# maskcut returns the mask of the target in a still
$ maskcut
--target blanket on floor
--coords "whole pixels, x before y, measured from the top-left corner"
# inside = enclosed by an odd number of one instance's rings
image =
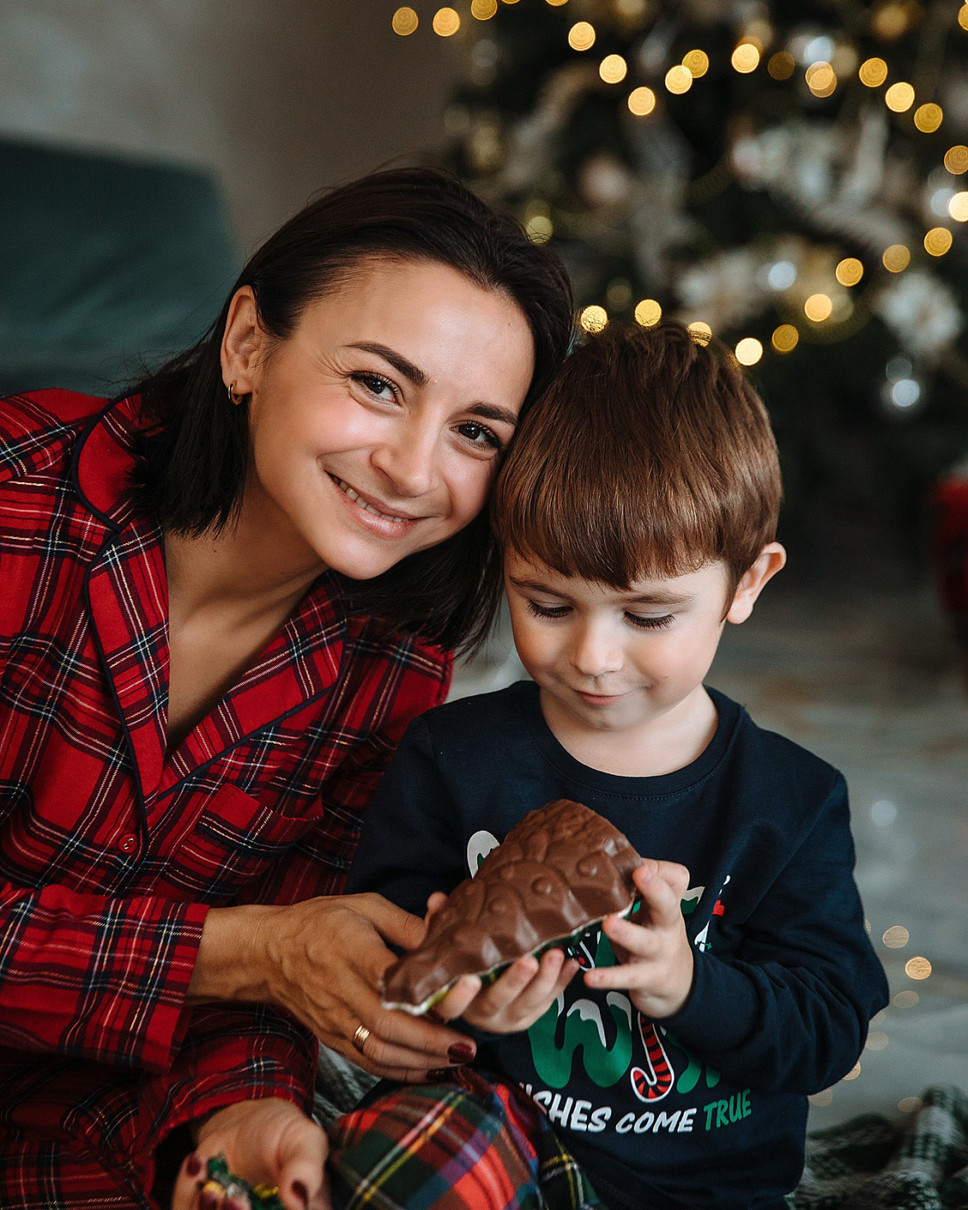
[[[952,1086],[933,1086],[923,1091],[920,1109],[900,1120],[877,1114],[866,1114],[808,1135],[805,1170],[798,1188],[787,1200],[790,1210],[968,1210],[968,1094]],[[327,1127],[342,1112],[349,1111],[373,1084],[374,1078],[322,1047],[320,1077],[317,1087],[316,1114]],[[549,1210],[577,1210],[582,1203],[566,1197],[570,1183],[541,1179]],[[558,1175],[569,1156],[563,1151],[542,1159],[542,1177]]]

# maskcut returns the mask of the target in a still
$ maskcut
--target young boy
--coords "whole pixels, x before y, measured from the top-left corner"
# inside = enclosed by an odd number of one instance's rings
[[[887,1002],[885,978],[866,936],[853,870],[845,781],[836,770],[796,745],[757,726],[741,706],[703,684],[725,624],[746,621],[762,588],[786,561],[775,535],[781,490],[776,450],[765,409],[730,356],[669,323],[648,331],[608,329],[575,352],[525,421],[501,476],[495,503],[515,645],[532,682],[439,707],[414,722],[390,767],[366,820],[351,884],[421,913],[431,892],[452,889],[529,810],[558,797],[578,800],[611,820],[646,859],[635,875],[643,906],[629,921],[612,916],[579,956],[584,973],[558,953],[522,961],[484,992],[474,980],[450,994],[470,1024],[484,1028],[476,1064],[530,1095],[609,1209],[778,1207],[801,1173],[808,1095],[834,1084],[858,1061],[870,1017]]]

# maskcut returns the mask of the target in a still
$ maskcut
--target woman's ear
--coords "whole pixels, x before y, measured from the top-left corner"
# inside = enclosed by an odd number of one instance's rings
[[[242,286],[234,295],[229,305],[220,353],[223,381],[239,395],[251,394],[258,381],[260,366],[266,342],[266,334],[259,321],[257,305],[254,292],[250,286]]]
[[[772,542],[764,546],[758,557],[742,576],[735,591],[732,602],[726,614],[726,620],[736,624],[744,622],[751,614],[755,603],[764,586],[786,564],[786,553],[784,548],[779,542]]]

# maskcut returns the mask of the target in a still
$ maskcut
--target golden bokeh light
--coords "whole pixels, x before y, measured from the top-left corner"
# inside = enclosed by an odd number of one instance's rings
[[[944,165],[948,172],[954,175],[961,175],[968,171],[968,146],[962,144],[950,147],[944,157]]]
[[[834,1096],[833,1091],[829,1089],[825,1089],[818,1093],[809,1095],[807,1098],[810,1104],[819,1107],[825,1107],[831,1104]]]
[[[682,64],[690,73],[696,79],[703,77],[709,71],[709,57],[702,49],[695,49],[688,52],[682,59]]]
[[[735,357],[744,366],[753,366],[760,361],[763,355],[763,345],[757,338],[747,337],[740,340],[735,347]]]
[[[887,929],[882,936],[882,941],[885,946],[892,949],[903,948],[908,942],[910,938],[908,929],[903,926],[895,925]]]
[[[442,7],[436,13],[433,19],[433,30],[439,37],[450,37],[457,33],[461,24],[459,15],[456,10],[450,7]]]
[[[909,978],[920,981],[929,978],[932,972],[932,964],[928,959],[922,956],[918,956],[910,959],[905,965],[905,972]]]
[[[898,1110],[906,1114],[917,1113],[923,1106],[923,1102],[921,1098],[917,1096],[909,1096],[901,1099],[897,1105]]]
[[[964,29],[968,31],[968,3],[965,3],[959,11],[958,16],[959,25]]]
[[[547,214],[536,213],[525,221],[525,230],[531,242],[538,244],[547,242],[552,236],[554,232],[553,222]]]
[[[781,51],[772,55],[768,61],[767,66],[768,73],[773,79],[781,81],[789,79],[794,73],[796,66],[796,59],[787,51]]]
[[[652,89],[645,86],[641,86],[634,89],[630,94],[627,100],[629,111],[636,116],[646,116],[654,111],[656,104],[656,95]]]
[[[628,67],[625,59],[620,54],[610,54],[603,59],[599,68],[599,74],[602,80],[609,85],[619,83],[626,78]]]
[[[568,0],[546,0],[549,6],[556,7],[563,6]]]
[[[910,265],[911,255],[909,248],[903,244],[892,244],[884,252],[882,258],[883,265],[890,273],[901,273]]]
[[[579,321],[583,329],[590,333],[597,333],[603,331],[608,323],[608,316],[604,308],[598,305],[589,305],[582,310]]]
[[[808,297],[804,304],[804,312],[807,318],[814,322],[820,323],[828,319],[834,307],[831,299],[826,293],[818,292]]]
[[[832,95],[838,83],[836,75],[830,63],[825,61],[818,61],[807,67],[805,74],[805,79],[809,89],[816,97],[826,97]]]
[[[793,324],[781,324],[774,331],[771,338],[771,344],[778,353],[788,353],[795,349],[799,341],[799,332]]]
[[[943,120],[943,111],[940,105],[932,102],[920,105],[914,114],[914,122],[917,129],[924,133],[932,133],[938,130]]]
[[[631,284],[624,278],[617,278],[608,284],[606,291],[606,303],[609,309],[614,312],[625,311],[630,304],[633,296]]]
[[[846,1081],[852,1081],[858,1078],[861,1073],[861,1065],[858,1061],[854,1066],[842,1079]]]
[[[693,83],[693,77],[689,69],[681,65],[676,65],[669,69],[665,77],[665,86],[670,93],[680,95],[689,91]]]
[[[863,264],[858,258],[848,257],[841,260],[836,267],[835,276],[838,283],[846,287],[853,287],[861,281],[865,270]]]
[[[920,998],[917,992],[909,989],[910,990],[903,990],[895,994],[892,1000],[892,1004],[896,1007],[901,1008],[907,1008],[914,1007],[918,1003]]]
[[[637,323],[644,327],[650,327],[655,325],[662,319],[662,308],[657,300],[647,298],[640,301],[636,306],[634,312],[634,317]]]
[[[495,16],[498,10],[497,0],[472,0],[470,10],[472,17],[478,20],[483,21],[489,20]]]
[[[888,1036],[885,1031],[874,1030],[869,1033],[865,1045],[865,1049],[875,1052],[882,1051],[888,1046],[889,1042]]]
[[[579,21],[572,26],[568,34],[568,44],[574,50],[583,52],[588,50],[594,45],[596,38],[596,32],[593,26],[585,21]]]
[[[952,234],[946,227],[933,227],[925,234],[923,242],[925,250],[931,255],[937,257],[943,256],[950,250],[953,240]]]
[[[885,94],[885,103],[893,112],[902,113],[910,109],[915,99],[915,91],[912,85],[906,82],[897,82],[889,87]]]
[[[869,88],[877,88],[886,81],[888,74],[888,65],[882,58],[874,57],[864,61],[858,70],[858,75],[862,83]]]
[[[419,23],[418,13],[411,7],[405,6],[397,9],[393,15],[392,24],[393,32],[402,37],[408,36],[416,31]]]
[[[955,221],[962,222],[968,221],[968,192],[963,191],[955,194],[948,200],[948,210],[949,214]]]
[[[712,338],[713,332],[711,326],[702,321],[695,321],[688,324],[688,329],[695,341],[700,344],[705,345],[709,343]]]
[[[760,62],[761,52],[759,48],[751,42],[743,42],[736,47],[731,57],[731,64],[736,71],[743,74],[748,74],[756,70]]]

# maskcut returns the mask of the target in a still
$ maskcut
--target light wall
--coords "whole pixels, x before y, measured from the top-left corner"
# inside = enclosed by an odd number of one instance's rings
[[[210,168],[220,177],[243,248],[249,249],[319,189],[401,157],[410,161],[442,141],[441,113],[453,83],[456,50],[423,27],[409,39],[397,38],[389,28],[395,4],[387,0],[0,0],[0,132],[178,160]]]

